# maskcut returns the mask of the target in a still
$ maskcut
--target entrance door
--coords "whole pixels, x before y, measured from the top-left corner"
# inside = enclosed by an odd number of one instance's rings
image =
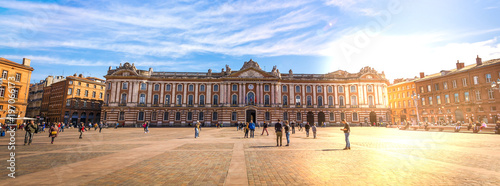
[[[370,114],[370,124],[374,125],[372,124],[377,121],[377,117],[375,112],[373,111],[371,111]]]
[[[464,116],[462,110],[457,109],[456,111],[455,109],[455,117],[456,121],[464,121]]]
[[[314,122],[314,115],[311,111],[307,113],[307,121],[309,124],[313,124]]]
[[[323,126],[325,121],[325,114],[323,112],[319,112],[318,115],[318,126]]]
[[[249,124],[252,120],[255,124],[257,122],[255,118],[256,118],[256,111],[254,110],[247,110],[246,113],[246,122],[249,122]]]
[[[406,115],[401,115],[401,119],[400,117],[401,121],[406,121],[407,120]]]

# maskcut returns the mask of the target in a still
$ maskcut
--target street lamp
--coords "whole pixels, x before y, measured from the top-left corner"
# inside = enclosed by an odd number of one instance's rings
[[[416,107],[417,119],[417,125],[419,125],[419,113],[417,100],[421,99],[420,98],[420,95],[415,93],[412,95],[411,94],[411,98],[414,102]]]

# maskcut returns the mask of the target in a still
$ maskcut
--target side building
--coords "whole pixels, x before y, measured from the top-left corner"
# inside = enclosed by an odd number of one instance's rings
[[[132,64],[126,63],[114,69],[110,67],[106,76],[106,90],[105,101],[102,112],[102,119],[107,123],[113,124],[118,123],[131,126],[148,121],[157,126],[185,126],[193,123],[198,120],[206,124],[221,123],[227,126],[239,122],[249,121],[275,123],[278,119],[296,121],[300,123],[308,123],[329,124],[338,123],[343,119],[355,124],[363,122],[388,122],[390,112],[387,97],[387,86],[388,82],[383,72],[379,73],[371,67],[365,67],[356,73],[351,73],[341,70],[326,74],[294,74],[292,70],[287,73],[281,73],[275,66],[271,72],[263,71],[257,62],[251,60],[244,63],[240,70],[234,71],[227,65],[217,74],[210,69],[206,72],[153,72],[152,67],[148,70],[139,70]]]
[[[476,59],[476,63],[465,66],[464,63],[457,61],[455,69],[447,70],[442,70],[441,72],[426,76],[416,81],[417,92],[419,95],[418,107],[421,118],[421,121],[435,123],[444,122],[448,123],[458,121],[473,122],[480,121],[484,121],[488,123],[495,123],[500,115],[498,110],[500,106],[500,93],[498,89],[493,89],[491,84],[500,78],[500,59],[494,59],[483,62],[479,55]]]
[[[391,122],[394,124],[401,124],[401,122],[407,121],[416,124],[417,120],[416,104],[415,102],[417,98],[416,94],[416,90],[415,81],[419,79],[417,77],[413,78],[407,78],[395,79],[393,84],[388,87],[389,99],[389,105],[392,112],[391,117],[392,115]]]
[[[35,118],[40,119],[41,117],[41,110],[43,98],[43,91],[44,87],[49,86],[53,83],[53,81],[57,81],[59,78],[63,79],[63,77],[61,76],[57,76],[55,80],[53,76],[48,76],[45,80],[41,80],[39,83],[31,84],[29,90],[28,100],[28,104],[26,116],[30,118]]]
[[[45,87],[43,96],[41,114],[45,122],[60,122],[76,124],[82,122],[86,123],[91,122],[93,123],[100,122],[100,114],[103,101],[105,83],[104,85],[104,80],[93,77],[85,77],[81,74],[77,76],[75,73],[75,75],[67,77],[63,79],[62,78]]]
[[[0,81],[0,112],[0,123],[15,123],[20,124],[24,121],[22,119],[10,120],[6,120],[7,117],[12,118],[24,118],[26,114],[27,101],[30,82],[31,74],[34,69],[30,67],[31,59],[23,58],[22,64],[17,63],[4,58],[0,58],[0,68],[2,75]]]

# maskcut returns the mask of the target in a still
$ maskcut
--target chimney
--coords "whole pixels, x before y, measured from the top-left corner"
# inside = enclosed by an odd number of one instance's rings
[[[31,60],[26,58],[23,58],[23,65],[27,66],[31,66],[30,65]]]
[[[81,74],[79,74],[78,77],[83,78],[83,75]]]
[[[477,66],[482,65],[482,59],[478,57],[478,56],[477,54],[476,62]]]
[[[424,78],[425,76],[424,72],[420,72],[420,78]]]
[[[464,63],[460,63],[458,59],[456,64],[457,70],[459,70],[463,68],[464,68]]]

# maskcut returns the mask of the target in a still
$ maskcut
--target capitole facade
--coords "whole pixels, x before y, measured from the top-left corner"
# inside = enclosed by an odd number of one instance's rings
[[[227,126],[231,124],[253,120],[258,123],[276,123],[278,119],[294,121],[301,123],[309,123],[327,124],[338,123],[343,119],[355,124],[369,122],[387,122],[390,117],[390,111],[388,105],[387,87],[389,83],[383,72],[379,73],[371,67],[365,67],[356,73],[351,73],[341,70],[325,74],[296,74],[290,69],[288,73],[280,73],[276,66],[269,72],[263,71],[257,62],[251,60],[244,63],[240,70],[234,71],[228,66],[220,72],[213,72],[210,68],[207,73],[197,72],[154,72],[152,68],[148,70],[139,70],[132,64],[126,63],[115,68],[110,67],[106,76],[106,94],[101,116],[103,121],[109,124],[119,123],[120,125],[131,126],[148,121],[154,126],[186,126],[199,120],[206,125],[221,123]]]

